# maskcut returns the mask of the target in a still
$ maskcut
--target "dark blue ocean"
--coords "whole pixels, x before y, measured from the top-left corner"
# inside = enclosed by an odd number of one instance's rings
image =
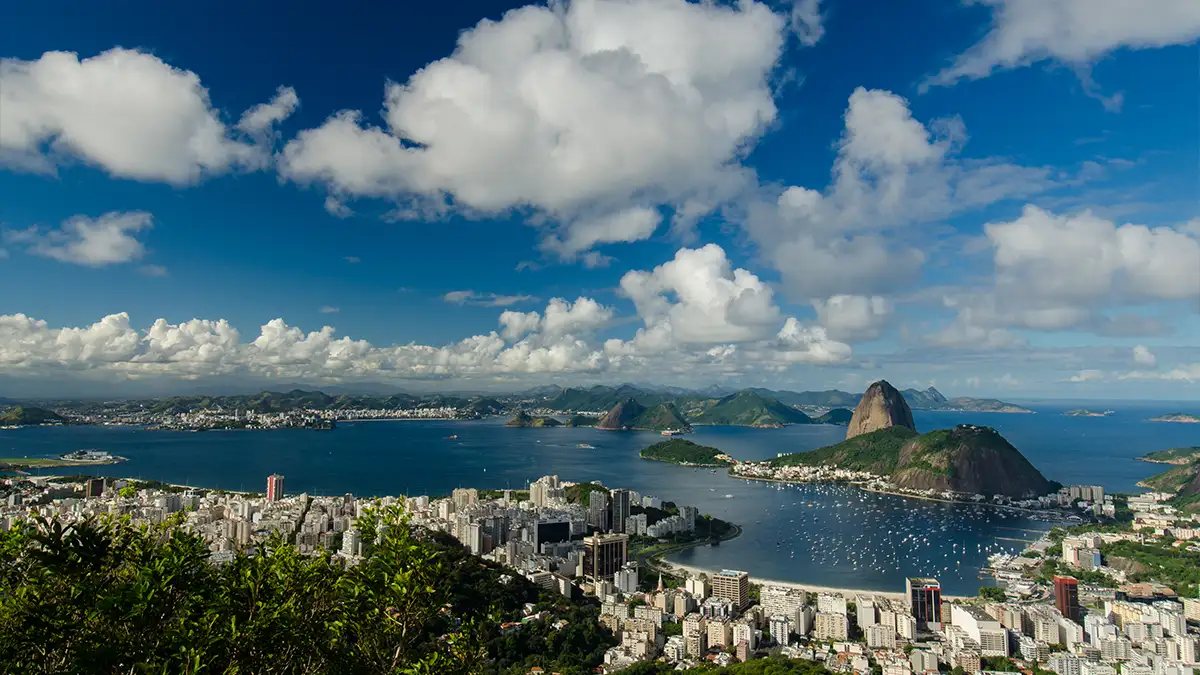
[[[342,424],[332,433],[296,430],[185,433],[91,426],[0,430],[0,457],[51,457],[77,449],[96,448],[129,458],[127,463],[85,470],[90,473],[150,479],[223,489],[263,491],[267,474],[283,473],[289,493],[380,495],[446,494],[455,487],[522,488],[541,475],[554,474],[571,481],[599,480],[611,487],[625,487],[669,500],[697,505],[701,511],[743,525],[743,536],[718,546],[698,548],[678,555],[676,561],[703,567],[732,567],[749,571],[753,576],[827,586],[899,591],[907,575],[939,576],[947,594],[974,594],[981,583],[977,574],[990,552],[1018,550],[1048,524],[998,511],[871,494],[840,486],[786,486],[733,479],[724,474],[639,459],[638,450],[661,439],[657,434],[586,429],[508,429],[500,419],[474,422],[403,421]],[[1088,406],[1115,408],[1115,415],[1101,418],[1067,418],[1060,413],[1079,404],[1035,404],[1036,414],[915,412],[920,431],[966,423],[995,426],[1049,478],[1065,483],[1101,484],[1111,491],[1136,491],[1136,482],[1164,468],[1134,460],[1145,452],[1183,445],[1200,445],[1200,425],[1147,422],[1148,417],[1175,411],[1197,412],[1200,403],[1107,403]],[[762,459],[830,444],[844,438],[844,427],[795,426],[782,429],[698,428],[691,440],[717,447],[740,459]]]

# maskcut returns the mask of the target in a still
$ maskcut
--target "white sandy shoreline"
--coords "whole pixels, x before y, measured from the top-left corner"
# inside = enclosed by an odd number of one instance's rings
[[[751,575],[751,583],[767,586],[774,586],[802,590],[812,593],[834,593],[849,597],[854,596],[878,596],[890,599],[903,601],[905,597],[905,592],[883,591],[864,589],[840,588],[810,584],[759,578]],[[720,570],[709,569],[663,560],[662,565],[670,565],[669,570],[676,570],[685,572],[693,576],[701,574],[712,575]],[[944,599],[958,599],[959,596],[942,595]]]

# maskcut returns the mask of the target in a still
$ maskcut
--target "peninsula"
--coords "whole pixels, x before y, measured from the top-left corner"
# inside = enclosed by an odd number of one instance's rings
[[[0,427],[23,426],[61,425],[68,421],[65,417],[51,410],[32,406],[16,406],[0,412]]]
[[[1195,459],[1200,458],[1200,446],[1191,446],[1187,447],[1179,447],[1150,453],[1140,457],[1138,459],[1145,462],[1178,465],[1184,465],[1189,463]]]
[[[546,428],[562,426],[563,423],[552,417],[547,417],[543,416],[535,417],[530,415],[524,411],[520,411],[504,425],[507,427],[524,428]]]
[[[640,458],[678,464],[685,466],[707,467],[730,466],[735,463],[733,459],[716,448],[701,445],[685,439],[671,439],[644,448],[640,453]]]
[[[743,477],[786,481],[843,480],[873,484],[877,489],[921,496],[950,493],[972,497],[976,495],[1015,498],[1035,497],[1054,492],[1059,486],[1045,478],[1023,455],[992,428],[968,424],[921,434],[916,431],[911,410],[901,393],[884,380],[871,385],[861,399],[848,426],[846,441],[812,451],[781,455],[765,462],[741,463],[734,467],[733,474]]]

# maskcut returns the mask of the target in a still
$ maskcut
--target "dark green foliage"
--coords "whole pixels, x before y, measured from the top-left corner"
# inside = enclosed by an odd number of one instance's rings
[[[596,427],[609,430],[628,430],[632,429],[657,431],[670,430],[690,431],[691,427],[682,417],[673,403],[661,403],[648,408],[631,397],[617,404],[596,422]]]
[[[853,416],[853,411],[842,408],[835,408],[815,418],[814,421],[823,424],[830,424],[842,426],[848,426]]]
[[[616,387],[599,385],[588,388],[570,388],[563,390],[544,405],[549,409],[562,411],[581,411],[596,412],[608,410],[624,400],[635,399],[641,404],[648,407],[665,401],[669,398],[662,394],[649,392],[627,385]]]
[[[171,524],[140,528],[118,520],[87,521],[68,527],[45,521],[0,533],[0,673],[61,674],[183,673],[480,674],[522,672],[527,659],[543,659],[548,669],[581,673],[597,664],[614,639],[596,624],[597,608],[549,595],[521,577],[488,564],[436,536],[422,538],[412,531],[395,510],[358,519],[358,526],[370,548],[361,564],[348,567],[329,555],[303,556],[276,537],[252,556],[239,554],[228,564],[212,565],[203,540]],[[529,621],[516,632],[501,635],[500,623],[520,619],[527,601],[551,613],[544,621]],[[550,625],[565,618],[567,625],[552,635]]]
[[[724,397],[701,408],[694,413],[689,410],[689,418],[692,423],[704,425],[720,425],[774,427],[790,424],[810,424],[814,421],[806,414],[773,398],[766,397],[758,393],[746,390]]]
[[[980,597],[993,602],[1005,602],[1007,597],[1004,589],[993,586],[982,586],[979,590]]]
[[[565,496],[568,502],[586,505],[588,504],[588,495],[593,492],[599,491],[608,494],[610,489],[596,483],[579,483],[565,488]]]
[[[29,406],[16,406],[0,412],[0,426],[29,425],[37,425],[61,423],[66,422],[65,418],[53,411],[44,408]]]
[[[533,417],[524,411],[520,411],[504,425],[508,427],[533,428],[551,427],[555,427],[563,425],[558,420],[551,417]]]
[[[790,454],[770,460],[771,465],[776,466],[831,465],[853,470],[868,471],[886,476],[896,469],[900,448],[911,439],[917,436],[917,432],[902,426],[894,426],[858,436],[842,442],[812,451]]]
[[[600,419],[598,416],[584,415],[572,415],[566,423],[566,426],[571,427],[594,427]]]
[[[683,464],[705,466],[727,466],[731,464],[728,460],[716,458],[723,452],[715,448],[701,445],[688,440],[674,438],[644,448],[640,453],[641,458]]]
[[[1181,447],[1150,453],[1139,458],[1144,461],[1152,462],[1175,463],[1184,463],[1196,458],[1200,458],[1200,446],[1190,446],[1188,447]]]
[[[1129,579],[1134,582],[1153,581],[1167,585],[1181,597],[1196,597],[1200,587],[1200,553],[1190,551],[1185,548],[1166,545],[1152,545],[1126,541],[1120,541],[1101,546],[1101,551],[1106,560],[1113,558],[1124,558],[1139,564],[1145,570],[1129,573]]]

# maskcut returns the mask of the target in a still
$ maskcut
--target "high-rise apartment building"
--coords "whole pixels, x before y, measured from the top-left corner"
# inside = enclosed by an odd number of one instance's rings
[[[740,611],[749,604],[749,577],[748,572],[732,570],[725,570],[711,576],[712,596],[729,600],[733,605],[735,610]]]
[[[1054,576],[1054,588],[1055,606],[1064,617],[1079,624],[1083,624],[1083,614],[1079,599],[1078,582],[1076,578],[1067,576]]]
[[[583,561],[584,575],[594,581],[605,580],[612,580],[617,571],[621,569],[627,562],[628,547],[628,536],[624,534],[612,534],[606,535],[594,534],[584,539],[584,556]]]
[[[931,630],[940,630],[942,619],[942,608],[940,583],[937,579],[929,578],[914,578],[906,579],[906,597],[911,614],[915,619],[919,628]]]
[[[101,497],[103,494],[105,483],[103,478],[88,479],[85,485],[85,497]]]
[[[616,532],[625,532],[626,521],[630,514],[630,494],[628,490],[624,489],[613,489],[611,492],[611,529]]]
[[[267,477],[267,488],[266,493],[268,501],[277,501],[283,498],[284,494],[284,475],[273,474]]]
[[[612,513],[609,507],[609,499],[608,494],[599,490],[588,493],[588,524],[592,526],[597,532],[607,532],[612,530],[612,523],[611,519]]]

